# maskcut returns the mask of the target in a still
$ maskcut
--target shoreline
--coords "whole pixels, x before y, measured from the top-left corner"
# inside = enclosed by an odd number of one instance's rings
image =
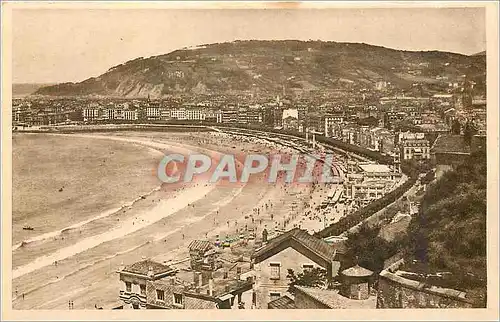
[[[200,238],[205,230],[205,236],[214,236],[214,229],[210,229],[215,215],[213,210],[200,218],[195,210],[192,217],[185,213],[183,217],[196,218],[187,222],[182,218],[177,218],[186,210],[192,212],[202,205],[194,207],[196,208],[181,209],[171,216],[151,225],[146,231],[157,231],[147,237],[141,237],[142,242],[138,244],[137,237],[141,235],[142,229],[130,235],[124,236],[123,241],[136,239],[135,245],[131,245],[130,241],[120,245],[122,250],[120,253],[106,255],[105,257],[91,254],[100,252],[101,247],[96,247],[85,252],[84,256],[75,255],[60,263],[58,267],[46,266],[46,272],[34,271],[24,276],[30,281],[21,286],[20,279],[16,279],[14,283],[19,292],[27,291],[26,298],[48,292],[60,291],[60,285],[71,285],[71,280],[77,276],[86,275],[93,271],[94,279],[106,281],[112,285],[117,281],[114,270],[124,259],[137,260],[137,253],[140,249],[141,254],[146,254],[153,258],[165,256],[174,251],[181,249],[190,238]],[[259,185],[251,185],[238,188],[242,191],[235,197],[223,197],[219,194],[225,192],[230,188],[217,189],[219,193],[209,198],[215,199],[213,201],[201,199],[196,204],[208,202],[210,207],[217,206],[220,212],[216,228],[221,235],[225,230],[229,234],[235,227],[233,219],[241,221],[245,213],[251,213],[253,204],[249,205],[248,198],[261,200],[265,198],[262,191],[258,191]],[[18,293],[18,298],[14,299],[14,307],[21,308],[45,307],[49,306],[60,307],[68,303],[62,299],[72,296],[69,294],[61,294],[61,300],[47,299],[42,295],[40,299],[35,301],[18,299],[21,293]],[[169,221],[171,228],[169,232],[160,233],[163,221],[163,226]],[[282,189],[281,187],[267,185],[264,193]],[[164,243],[172,246],[159,252],[158,247]],[[96,260],[79,261],[77,257],[85,257],[90,256]],[[273,199],[280,199],[279,194],[269,197]],[[120,240],[113,240],[112,245],[120,244]],[[155,199],[156,195],[161,195],[162,191],[158,191],[151,199]],[[179,238],[181,234],[186,234],[186,239]],[[230,221],[230,227],[226,226],[225,221]],[[49,282],[40,284],[42,279]],[[106,291],[95,290],[98,294]],[[75,272],[72,266],[78,268]],[[239,209],[238,214],[233,210]],[[93,288],[90,284],[87,288]],[[222,147],[226,149],[230,147]]]
[[[217,186],[208,184],[204,187],[210,187],[202,190],[195,185],[185,190],[183,186],[181,191],[175,190],[173,196],[163,200],[150,211],[143,216],[139,216],[139,221],[132,221],[132,226],[128,220],[125,224],[121,223],[119,228],[116,227],[107,232],[97,235],[91,236],[84,240],[63,249],[59,249],[54,253],[36,258],[30,263],[25,264],[21,266],[13,267],[13,280],[23,275],[69,257],[105,242],[130,234],[147,226],[155,223],[164,218],[157,215],[152,222],[146,220],[151,220],[152,216],[162,211],[166,217],[189,205],[193,202],[203,198],[212,190]],[[48,239],[61,235],[65,231],[81,227],[95,221],[106,217],[115,215],[125,208],[131,209],[136,202],[153,193],[160,190],[165,184],[154,189],[148,194],[143,195],[125,204],[118,208],[107,211],[89,219],[72,225],[57,231],[51,232],[34,237],[26,242],[43,242]],[[158,152],[162,153],[159,149],[171,150],[175,145],[149,141],[140,140],[132,138],[122,138],[113,136],[87,135],[75,135],[78,137],[124,141],[129,143],[138,144],[156,149]],[[166,208],[165,203],[173,198],[177,200],[173,209]],[[193,153],[193,151],[176,145],[174,149],[186,153]],[[12,249],[16,251],[25,240]],[[211,153],[219,153],[215,151],[210,150]],[[154,209],[158,207],[163,207],[159,209]]]

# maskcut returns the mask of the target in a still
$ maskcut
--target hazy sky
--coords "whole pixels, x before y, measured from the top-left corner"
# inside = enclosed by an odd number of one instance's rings
[[[407,50],[438,50],[469,54],[482,51],[486,49],[485,8],[439,9],[301,9],[279,10],[275,9],[189,10],[172,9],[116,10],[47,9],[43,10],[14,9],[13,14],[13,83],[32,83],[78,81],[104,73],[110,67],[141,56],[146,57],[167,53],[173,50],[188,46],[241,39],[284,39],[317,40],[347,42],[360,42]]]

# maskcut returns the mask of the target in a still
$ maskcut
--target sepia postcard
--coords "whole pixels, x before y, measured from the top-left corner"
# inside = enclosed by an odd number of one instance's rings
[[[498,2],[492,1],[247,2],[2,1],[2,297],[2,320],[364,320],[499,320],[498,254]]]

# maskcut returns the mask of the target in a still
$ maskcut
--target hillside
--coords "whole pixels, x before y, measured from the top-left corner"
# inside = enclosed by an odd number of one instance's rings
[[[486,266],[487,261],[486,250],[486,211],[487,207],[486,190],[487,174],[486,154],[473,155],[470,162],[463,164],[454,171],[448,172],[427,190],[422,200],[421,209],[417,217],[411,221],[409,228],[409,251],[418,262],[411,270],[451,272],[454,274],[446,280],[447,286],[457,289],[466,290],[475,294],[482,294],[486,289]]]
[[[16,83],[12,84],[12,94],[14,98],[19,97],[23,97],[34,93],[39,89],[43,87],[54,85],[55,84],[51,84],[25,83],[14,84]]]
[[[396,88],[410,88],[415,83],[446,87],[449,81],[457,80],[461,75],[466,75],[477,82],[476,88],[484,88],[486,65],[485,56],[470,56],[436,51],[420,52],[401,51],[366,44],[313,41],[238,41],[227,43],[204,45],[192,48],[177,50],[167,54],[148,58],[138,58],[113,67],[99,77],[91,78],[79,83],[65,83],[41,88],[35,94],[61,96],[102,95],[126,97],[158,97],[174,94],[234,94],[243,93],[266,94],[281,93],[284,85],[288,93],[303,93],[317,90],[332,91],[347,89],[375,88],[377,81],[388,81]],[[436,79],[437,76],[446,76],[446,79]]]

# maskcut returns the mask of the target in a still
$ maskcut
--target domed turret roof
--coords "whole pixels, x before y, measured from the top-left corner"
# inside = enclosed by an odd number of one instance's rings
[[[342,274],[346,276],[355,277],[367,277],[372,275],[374,273],[373,272],[369,270],[358,265],[356,265],[354,266],[349,268],[342,271]]]

